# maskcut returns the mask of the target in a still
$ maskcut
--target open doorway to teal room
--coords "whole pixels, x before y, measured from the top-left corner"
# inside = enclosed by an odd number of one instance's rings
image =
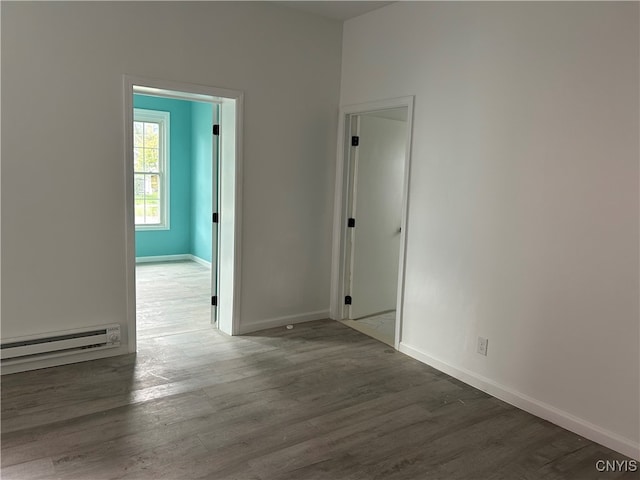
[[[215,322],[215,309],[211,308],[211,294],[215,292],[216,272],[212,212],[215,204],[218,145],[211,128],[218,120],[218,104],[139,93],[133,93],[134,201],[136,278],[136,310],[138,338],[195,331]]]
[[[241,252],[243,92],[231,89],[124,75],[124,104],[125,214],[127,315],[130,353],[137,351],[138,338],[150,341],[172,341],[169,336],[181,334],[197,342],[205,329],[217,328],[222,334],[233,335],[238,332],[241,282]]]

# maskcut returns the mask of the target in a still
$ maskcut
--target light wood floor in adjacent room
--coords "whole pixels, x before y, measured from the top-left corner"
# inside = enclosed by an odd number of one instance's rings
[[[180,304],[181,299],[201,302],[200,280],[207,281],[208,270],[186,263],[153,273],[164,281],[150,288],[157,292],[147,305],[141,305],[139,354],[4,376],[2,380],[2,479],[235,479],[240,480],[443,479],[638,479],[638,473],[616,474],[597,473],[595,460],[621,460],[625,457],[519,410],[455,380],[337,322],[326,320],[297,325],[291,330],[279,328],[241,337],[227,337],[208,326],[208,306]],[[152,267],[139,268],[140,281]]]
[[[138,342],[150,340],[156,338],[211,328],[211,269],[192,261],[157,263],[145,263],[137,265],[136,270],[137,318],[137,328]]]

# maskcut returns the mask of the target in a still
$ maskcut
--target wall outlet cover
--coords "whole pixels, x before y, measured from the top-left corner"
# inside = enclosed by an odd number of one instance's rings
[[[488,339],[483,337],[478,337],[477,349],[477,353],[481,354],[482,355],[487,356],[488,344]]]

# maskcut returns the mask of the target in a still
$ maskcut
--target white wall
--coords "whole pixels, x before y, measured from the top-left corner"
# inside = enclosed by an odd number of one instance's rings
[[[278,323],[278,317],[309,318],[309,312],[325,316],[328,309],[332,192],[340,69],[341,24],[268,3],[255,2],[129,2],[13,3],[2,2],[2,338],[6,338],[112,322],[122,323],[125,333],[125,220],[123,74],[234,89],[244,91],[244,173],[241,329],[247,331]]]
[[[402,350],[514,403],[630,455],[639,456],[639,277],[638,273],[639,41],[638,3],[405,3],[394,4],[344,23],[341,105],[415,94],[415,106]],[[488,357],[475,354],[477,336],[489,337]]]

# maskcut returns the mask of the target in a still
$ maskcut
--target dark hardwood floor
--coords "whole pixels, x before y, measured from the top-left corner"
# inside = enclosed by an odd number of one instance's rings
[[[507,479],[638,479],[638,473],[598,473],[595,467],[596,460],[625,460],[623,456],[504,403],[393,350],[388,346],[330,319],[297,325],[292,329],[278,328],[240,337],[227,337],[208,326],[207,307],[179,303],[180,294],[200,303],[208,271],[197,264],[167,265],[165,269],[143,265],[138,270],[139,283],[154,277],[161,281],[139,286],[140,341],[138,354],[2,376],[2,479],[236,479],[240,480],[351,479]],[[146,290],[155,292],[144,306]]]

